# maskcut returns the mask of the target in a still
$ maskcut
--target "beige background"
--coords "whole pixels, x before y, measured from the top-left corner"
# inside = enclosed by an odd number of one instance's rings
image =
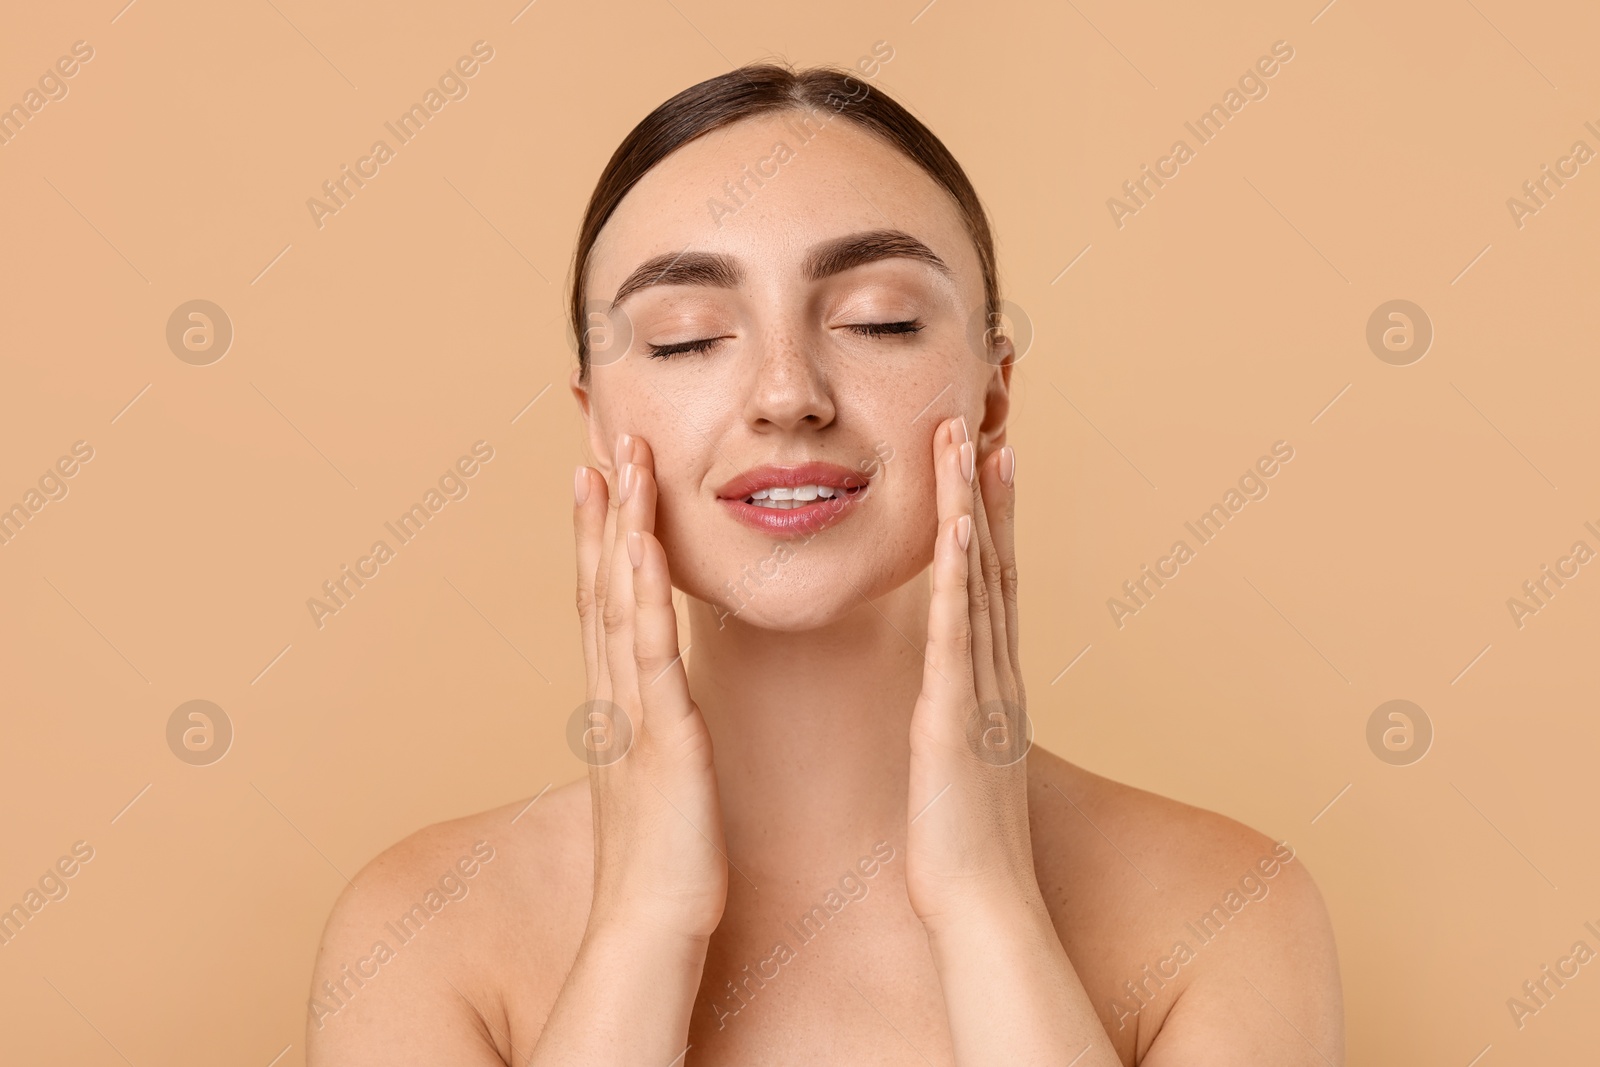
[[[81,439],[95,454],[0,552],[2,905],[10,906],[80,839],[95,855],[0,953],[0,1061],[35,1064],[301,1064],[308,976],[320,926],[346,875],[420,825],[522,798],[581,772],[562,739],[583,678],[571,593],[570,474],[581,453],[561,299],[580,210],[605,159],[630,126],[672,92],[752,58],[852,64],[882,39],[895,51],[875,80],[925,119],[966,165],[998,225],[1004,289],[1037,330],[1016,377],[1025,663],[1040,742],[1093,770],[1232,816],[1293,843],[1322,885],[1339,935],[1352,1063],[1530,1064],[1592,1057],[1600,1009],[1600,965],[1590,965],[1519,1031],[1505,1002],[1600,920],[1595,827],[1600,564],[1589,564],[1519,630],[1505,601],[1600,523],[1594,322],[1600,163],[1589,164],[1519,229],[1505,201],[1600,126],[1599,12],[1582,2],[1230,3],[1224,6],[938,2],[759,5],[703,0],[337,6],[295,0],[12,6],[0,38],[0,103],[16,102],[79,39],[95,54],[0,152],[0,505],[10,506]],[[1105,604],[1278,439],[1296,450],[1270,487],[1120,630]],[[319,230],[305,204],[479,39],[495,50],[469,87]],[[305,604],[480,438],[495,458],[320,631]],[[1105,202],[1157,157],[1279,39],[1296,54],[1227,128],[1119,230]],[[230,351],[208,367],[180,362],[164,340],[168,316],[193,298],[220,304],[236,331]],[[1437,334],[1420,363],[1381,363],[1364,340],[1369,314],[1397,297],[1420,304]],[[1368,715],[1397,697],[1418,703],[1437,733],[1420,763],[1388,766],[1366,744]],[[236,735],[220,763],[191,767],[167,748],[168,717],[193,698],[224,708]]]

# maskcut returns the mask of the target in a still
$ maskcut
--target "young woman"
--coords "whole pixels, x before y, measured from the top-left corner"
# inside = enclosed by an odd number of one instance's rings
[[[572,381],[596,462],[575,472],[577,597],[588,683],[575,728],[591,758],[587,780],[416,833],[372,862],[334,907],[316,969],[308,1033],[312,1065],[1032,1064],[1088,1067],[1343,1063],[1342,1003],[1333,938],[1319,893],[1292,848],[1221,817],[1100,778],[1030,744],[1019,639],[1013,516],[1020,464],[1006,437],[1013,343],[993,328],[1000,302],[990,226],[962,168],[929,130],[879,90],[840,71],[760,65],[712,78],[667,101],[634,129],[606,165],[580,231],[571,299],[581,354]],[[680,650],[672,589],[686,593],[690,642]]]

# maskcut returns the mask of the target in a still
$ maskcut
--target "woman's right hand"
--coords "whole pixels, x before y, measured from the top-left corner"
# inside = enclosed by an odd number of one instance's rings
[[[677,640],[677,620],[665,553],[654,533],[657,492],[650,446],[637,436],[619,436],[611,485],[593,468],[579,467],[575,476],[575,523],[578,571],[577,596],[587,676],[583,750],[589,763],[594,829],[594,890],[589,930],[622,928],[706,941],[721,919],[729,883],[723,829],[708,729],[690,694]]]

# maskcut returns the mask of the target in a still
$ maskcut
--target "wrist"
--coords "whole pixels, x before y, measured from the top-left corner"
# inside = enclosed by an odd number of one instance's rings
[[[605,954],[615,953],[645,961],[668,964],[676,962],[703,964],[709,944],[709,935],[687,930],[640,915],[620,915],[592,912],[584,934],[583,946],[590,951]]]
[[[1047,935],[1054,940],[1054,925],[1042,896],[1036,887],[1001,888],[970,894],[960,901],[922,918],[924,929],[935,952],[946,946],[959,949],[973,943],[982,944],[1036,940]]]

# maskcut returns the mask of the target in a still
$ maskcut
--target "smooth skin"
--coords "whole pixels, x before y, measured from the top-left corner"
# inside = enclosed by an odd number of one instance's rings
[[[744,161],[765,156],[789,128],[771,117],[742,122],[676,151],[627,195],[596,245],[589,294],[603,300],[646,258],[691,248],[727,256],[740,270],[734,283],[651,285],[624,301],[634,348],[573,385],[597,460],[574,477],[577,582],[588,700],[622,707],[634,729],[628,753],[564,787],[418,832],[374,859],[336,903],[312,982],[320,1004],[308,1025],[308,1064],[1071,1064],[1077,1067],[1343,1064],[1342,1006],[1333,937],[1320,896],[1300,860],[1239,823],[1097,777],[1034,746],[1020,759],[1025,728],[1014,525],[1018,459],[1004,439],[1012,371],[1008,342],[975,359],[967,330],[983,299],[976,255],[948,198],[913,164],[860,130],[834,121],[724,226],[708,225],[704,198]],[[728,518],[713,488],[750,466],[820,459],[859,469],[886,454],[855,514],[804,544],[744,597],[729,596],[775,541]],[[496,850],[460,897],[379,965],[374,945],[478,841]],[[914,236],[945,265],[893,254],[818,277],[806,256],[833,239],[887,228]],[[681,655],[674,586],[685,594],[691,642]],[[861,325],[915,320],[916,332],[884,336]],[[705,339],[709,345],[659,359],[650,349]],[[1202,941],[1193,925],[1210,913],[1220,931]]]

